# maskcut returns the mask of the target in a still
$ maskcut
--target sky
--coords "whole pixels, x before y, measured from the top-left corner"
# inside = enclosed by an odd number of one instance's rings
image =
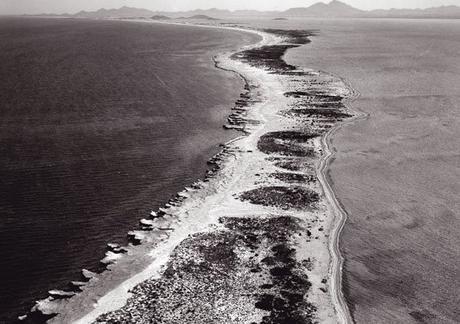
[[[240,9],[275,10],[283,10],[294,7],[306,7],[319,1],[320,0],[208,0],[0,0],[0,14],[21,14],[26,13],[30,14],[43,13],[73,13],[83,10],[96,10],[100,8],[117,8],[124,6],[143,8],[154,10],[167,11],[180,11],[184,10],[216,8],[235,10]],[[365,10],[397,8],[424,8],[445,5],[456,5],[460,6],[460,0],[350,0],[342,0],[345,2],[357,8]],[[323,2],[329,2],[329,0],[323,0]]]

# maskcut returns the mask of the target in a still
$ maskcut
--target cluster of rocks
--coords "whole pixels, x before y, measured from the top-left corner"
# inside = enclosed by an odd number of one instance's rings
[[[220,169],[220,165],[231,151],[226,145],[222,145],[222,151],[217,154],[208,161],[209,167],[203,180],[199,180],[175,195],[162,207],[156,211],[152,211],[148,218],[141,219],[139,223],[139,228],[128,232],[127,237],[129,243],[134,246],[144,243],[158,242],[167,239],[177,225],[178,221],[169,214],[169,209],[173,207],[178,207],[183,201],[189,197],[189,192],[202,188],[204,182],[215,176]],[[97,280],[99,273],[107,270],[107,266],[117,262],[122,256],[128,252],[129,247],[124,247],[114,243],[109,243],[104,258],[100,261],[101,267],[95,272],[85,269],[81,270],[81,279],[70,282],[66,290],[57,289],[49,290],[47,298],[36,302],[36,304],[27,315],[17,317],[23,323],[44,323],[58,314],[46,312],[47,307],[41,306],[54,300],[71,298],[81,291],[90,280]]]
[[[246,125],[250,124],[255,125],[259,123],[259,121],[247,119],[247,115],[248,109],[255,104],[260,101],[256,97],[253,91],[255,87],[250,85],[248,81],[242,76],[241,76],[245,82],[244,89],[239,98],[235,103],[234,107],[232,107],[232,112],[227,119],[227,123],[223,127],[226,129],[234,129],[246,133],[250,132],[246,130]]]
[[[226,158],[232,151],[229,147],[223,146],[223,147],[222,151],[218,153],[209,160],[208,159],[207,163],[209,167],[206,172],[206,176],[204,180],[205,182],[209,180],[210,178],[214,177],[219,170],[221,170],[222,165]]]
[[[18,316],[18,322],[24,324],[30,324],[45,323],[49,320],[53,318],[58,314],[52,311],[48,311],[47,307],[42,305],[55,301],[71,298],[79,292],[81,292],[83,287],[91,280],[97,276],[96,273],[86,269],[82,269],[79,281],[72,281],[68,283],[66,290],[62,289],[53,289],[48,292],[48,297],[42,300],[37,301],[35,305],[27,315]],[[111,245],[115,248],[119,247],[116,245]],[[124,253],[124,249],[122,252],[121,249],[119,253]]]
[[[150,214],[149,218],[141,219],[139,222],[140,229],[128,232],[128,239],[131,244],[136,245],[149,242],[154,242],[161,241],[168,238],[171,231],[173,231],[179,221],[175,218],[168,214],[168,209],[172,207],[171,203],[166,203],[165,207],[159,208],[157,212],[153,211]],[[185,192],[178,196],[182,199],[185,199],[181,197],[185,197]]]

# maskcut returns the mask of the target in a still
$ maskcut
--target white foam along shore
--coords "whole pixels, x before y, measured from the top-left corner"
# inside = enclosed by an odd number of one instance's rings
[[[341,79],[326,73],[312,70],[300,70],[305,76],[281,75],[230,58],[230,53],[226,53],[215,59],[219,68],[236,72],[244,78],[251,93],[251,102],[244,113],[246,134],[226,144],[222,154],[218,157],[219,170],[205,182],[200,181],[179,194],[179,202],[163,210],[161,219],[154,215],[147,223],[149,228],[131,233],[143,244],[127,247],[128,252],[108,266],[108,271],[92,276],[86,284],[79,288],[83,291],[69,299],[56,299],[52,297],[38,302],[35,309],[47,314],[58,313],[49,323],[90,323],[103,314],[120,309],[132,295],[129,290],[150,278],[160,278],[173,250],[185,239],[196,233],[212,232],[219,228],[219,218],[224,217],[243,217],[249,215],[260,217],[281,214],[294,217],[302,221],[315,238],[308,241],[296,241],[298,259],[307,258],[314,260],[312,268],[307,271],[312,285],[307,299],[317,307],[315,317],[321,323],[352,323],[351,318],[341,290],[341,274],[342,260],[338,246],[338,239],[345,220],[345,215],[338,204],[326,178],[326,170],[332,154],[329,139],[342,123],[317,122],[311,129],[324,131],[323,135],[302,144],[307,148],[312,148],[317,154],[317,158],[304,163],[298,159],[294,160],[301,166],[296,173],[303,175],[316,175],[320,181],[301,185],[307,188],[321,193],[321,199],[311,208],[286,210],[271,206],[255,205],[237,198],[240,193],[260,187],[282,185],[281,180],[266,176],[282,170],[273,162],[286,156],[268,155],[256,148],[261,136],[269,132],[289,131],[305,127],[306,119],[288,117],[279,113],[295,105],[297,99],[284,95],[290,91],[316,91],[332,96],[340,96],[351,99],[355,94]],[[284,44],[285,39],[262,31],[231,27],[199,25],[203,28],[223,28],[259,34],[262,41],[245,49],[268,45]]]

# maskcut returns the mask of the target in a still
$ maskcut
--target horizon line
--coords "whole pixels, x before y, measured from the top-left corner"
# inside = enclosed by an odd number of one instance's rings
[[[172,10],[148,9],[150,8],[125,5],[118,7],[101,7],[97,9],[83,9],[67,12],[61,12],[59,13],[55,12],[25,13],[0,14],[0,16],[34,15],[75,15],[82,12],[89,12],[87,13],[96,12],[102,10],[118,10],[123,8],[127,8],[143,10],[147,10],[152,12],[169,13],[181,13],[197,11],[207,11],[214,10],[227,11],[232,13],[240,11],[251,11],[271,13],[281,13],[293,9],[305,9],[321,3],[327,5],[329,5],[334,2],[339,2],[357,10],[369,13],[374,11],[411,10],[422,10],[453,7],[460,8],[460,6],[453,4],[446,4],[437,6],[419,7],[410,7],[396,8],[394,7],[386,9],[382,8],[368,9],[362,9],[349,4],[347,2],[338,0],[332,0],[328,2],[319,1],[307,6],[296,6],[285,9],[231,9],[219,7],[200,8],[177,10]]]

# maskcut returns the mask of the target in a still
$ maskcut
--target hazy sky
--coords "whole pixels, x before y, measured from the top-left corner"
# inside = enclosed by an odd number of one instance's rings
[[[101,8],[117,8],[125,5],[127,6],[140,7],[155,10],[166,10],[171,11],[197,9],[197,8],[206,9],[213,7],[232,10],[237,9],[281,10],[293,7],[305,7],[319,1],[315,0],[0,0],[0,14],[43,13],[41,12],[58,13],[74,13],[81,10],[95,10]],[[460,0],[355,0],[342,0],[345,2],[358,8],[366,10],[373,9],[404,8],[422,8],[445,5],[460,5]],[[330,2],[328,0],[322,2]]]

